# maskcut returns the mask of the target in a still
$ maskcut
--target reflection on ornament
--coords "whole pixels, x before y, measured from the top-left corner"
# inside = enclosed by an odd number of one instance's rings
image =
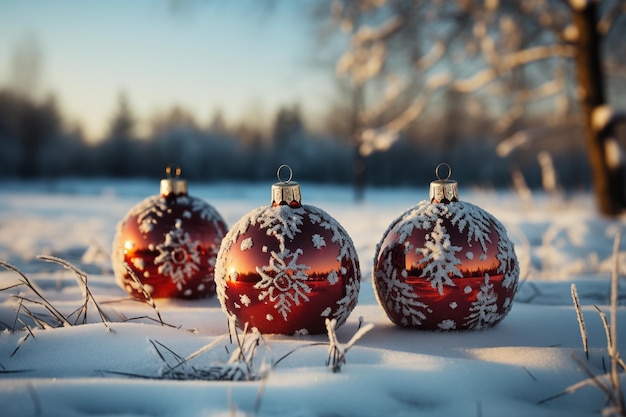
[[[393,323],[404,327],[439,330],[481,329],[493,326],[502,320],[510,310],[517,287],[519,275],[519,268],[513,245],[503,225],[494,217],[482,209],[470,203],[458,201],[458,190],[456,181],[449,180],[450,168],[447,164],[448,178],[432,181],[430,189],[430,201],[423,201],[405,211],[390,225],[377,246],[373,271],[373,284],[379,303]]]
[[[299,184],[291,181],[291,169],[283,165],[278,170],[278,182],[272,186],[272,205],[256,208],[244,216],[233,226],[223,240],[219,251],[215,273],[218,298],[227,314],[236,318],[239,327],[244,328],[246,323],[264,333],[297,334],[315,334],[325,332],[325,318],[336,318],[338,325],[342,325],[356,305],[360,286],[360,268],[355,248],[349,236],[339,223],[323,210],[312,206],[302,205]],[[289,169],[290,175],[286,181],[281,181],[280,174],[283,168]]]
[[[175,176],[171,177],[171,167],[167,167],[168,178],[162,180],[160,186],[160,195],[149,197],[133,207],[119,223],[113,245],[112,258],[114,271],[118,284],[133,296],[140,299],[144,298],[142,287],[152,298],[198,298],[215,294],[214,271],[217,253],[221,240],[228,230],[224,220],[212,206],[202,200],[188,195],[186,181],[179,178],[180,168],[176,169]],[[128,269],[132,271],[139,283],[133,278]]]

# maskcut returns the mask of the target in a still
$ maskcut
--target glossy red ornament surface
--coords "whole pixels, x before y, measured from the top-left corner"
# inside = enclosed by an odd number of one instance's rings
[[[325,319],[337,318],[338,326],[344,323],[350,313],[356,305],[360,286],[360,268],[354,245],[345,230],[327,213],[315,207],[296,204],[292,202],[291,206],[286,204],[258,208],[245,215],[229,232],[224,239],[218,255],[216,274],[217,294],[223,308],[230,316],[235,317],[239,327],[256,327],[262,334],[314,334],[326,332]]]
[[[210,205],[202,200],[185,194],[179,195],[173,193],[166,196],[160,195],[147,198],[132,208],[119,224],[113,244],[112,256],[114,271],[118,284],[134,297],[141,299],[145,298],[140,287],[126,270],[125,263],[132,270],[146,291],[154,298],[200,298],[215,294],[214,268],[220,243],[227,230],[227,226],[217,211]]]
[[[503,225],[491,215],[478,207],[466,202],[434,203],[423,201],[403,214],[393,222],[378,245],[374,259],[373,284],[379,302],[392,322],[400,326],[427,330],[452,330],[479,329],[492,327],[503,319],[511,308],[519,277],[519,267],[512,243],[509,239]]]

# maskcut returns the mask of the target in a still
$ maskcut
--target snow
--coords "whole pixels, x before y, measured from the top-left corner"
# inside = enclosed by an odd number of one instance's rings
[[[155,300],[166,327],[160,325],[151,306],[128,300],[113,278],[109,254],[117,222],[139,201],[159,190],[151,181],[122,182],[67,180],[27,183],[5,181],[0,186],[0,258],[21,269],[55,307],[68,314],[83,305],[83,291],[70,270],[35,258],[39,254],[59,256],[87,272],[90,292],[111,318],[111,332],[100,322],[92,303],[88,307],[88,324],[12,333],[17,307],[16,293],[33,296],[22,287],[0,292],[0,374],[0,407],[3,416],[245,416],[501,416],[595,416],[606,406],[604,394],[594,384],[545,403],[541,401],[588,377],[575,358],[585,364],[594,375],[601,375],[608,358],[605,332],[595,306],[608,313],[612,249],[615,233],[626,231],[626,218],[608,219],[597,215],[590,194],[570,195],[566,200],[535,193],[530,203],[521,204],[514,192],[461,189],[461,199],[485,209],[504,225],[514,243],[521,270],[519,288],[509,315],[493,329],[467,332],[429,332],[404,330],[390,323],[378,304],[370,280],[375,246],[391,222],[408,208],[427,198],[429,188],[368,189],[365,202],[355,205],[350,188],[302,184],[304,201],[330,213],[349,233],[359,257],[362,276],[358,305],[336,333],[339,345],[346,343],[368,322],[375,326],[345,352],[346,362],[336,374],[325,364],[329,354],[327,335],[263,336],[255,357],[253,372],[265,378],[252,381],[178,380],[162,376],[174,354],[187,357],[215,342],[216,346],[195,356],[190,363],[195,369],[238,369],[232,358],[238,345],[227,337],[228,322],[216,297],[200,300]],[[269,184],[190,184],[189,193],[212,203],[230,227],[251,209],[266,205]],[[575,283],[588,335],[589,359],[585,359],[577,316],[571,297],[571,286]],[[626,329],[626,291],[622,282],[617,329]],[[20,279],[16,272],[1,270],[0,288],[8,287]],[[626,272],[626,244],[622,243],[619,259],[620,269]],[[626,352],[626,341],[623,330],[618,337],[619,351]],[[490,288],[484,287],[484,297],[488,301]],[[150,378],[129,377],[126,373]]]

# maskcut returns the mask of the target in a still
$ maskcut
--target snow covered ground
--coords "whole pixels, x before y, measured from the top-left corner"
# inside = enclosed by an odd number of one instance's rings
[[[113,321],[109,331],[89,304],[89,324],[56,328],[13,331],[18,303],[15,294],[33,297],[23,286],[0,292],[0,393],[0,415],[15,416],[371,416],[594,416],[607,406],[604,394],[593,383],[575,393],[544,402],[548,398],[589,377],[584,368],[599,376],[609,364],[605,331],[595,305],[608,314],[612,251],[615,233],[626,231],[626,218],[611,220],[598,216],[589,194],[573,195],[564,200],[535,194],[533,201],[524,203],[508,191],[460,189],[460,198],[482,207],[502,221],[515,244],[521,267],[521,284],[511,312],[496,328],[477,332],[426,332],[402,330],[391,323],[377,304],[370,280],[375,246],[391,221],[407,208],[428,197],[428,183],[421,189],[368,189],[364,203],[354,204],[350,188],[301,184],[304,203],[323,208],[343,225],[355,243],[363,274],[359,302],[346,324],[337,330],[338,341],[345,344],[363,323],[375,324],[347,354],[347,362],[337,374],[325,365],[328,355],[327,336],[264,336],[253,362],[253,371],[267,376],[257,381],[216,381],[158,378],[166,367],[208,345],[216,344],[180,368],[201,370],[222,369],[238,346],[228,338],[228,323],[216,297],[197,301],[157,300],[157,308],[166,326],[161,326],[151,306],[129,300],[113,279],[109,255],[116,225],[130,208],[146,197],[158,193],[158,180],[125,182],[65,180],[30,183],[0,182],[0,258],[21,270],[40,287],[47,300],[67,315],[81,306],[85,298],[73,273],[54,263],[36,259],[37,255],[58,256],[87,272],[90,292]],[[270,184],[190,184],[190,194],[208,200],[222,215],[229,226],[253,208],[270,203]],[[576,283],[588,333],[589,360],[585,356],[569,288]],[[619,348],[626,353],[626,289],[622,288],[618,310]],[[0,270],[0,289],[18,282],[18,273]],[[626,241],[620,248],[620,269],[626,272]]]

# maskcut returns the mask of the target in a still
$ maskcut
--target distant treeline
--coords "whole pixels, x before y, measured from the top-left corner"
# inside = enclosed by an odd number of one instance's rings
[[[86,143],[79,127],[70,126],[60,113],[54,97],[38,102],[21,97],[8,90],[0,91],[0,164],[3,178],[84,177],[136,177],[161,178],[168,164],[177,164],[182,168],[184,177],[191,180],[208,180],[258,181],[275,178],[276,168],[285,162],[293,168],[295,180],[331,183],[351,183],[355,150],[349,140],[336,133],[312,134],[305,128],[298,105],[281,109],[275,116],[271,132],[266,133],[244,126],[226,128],[218,117],[208,126],[199,126],[188,112],[176,108],[153,123],[148,136],[139,138],[135,133],[136,122],[126,100],[122,97],[105,139],[95,144]],[[374,186],[419,185],[434,177],[434,167],[443,160],[453,166],[454,178],[466,185],[502,187],[510,186],[513,171],[521,172],[529,187],[541,187],[542,173],[537,157],[538,151],[548,148],[561,186],[567,188],[589,187],[588,161],[581,146],[568,146],[560,141],[548,144],[528,144],[504,159],[496,153],[497,140],[484,133],[484,129],[458,132],[454,137],[447,136],[436,128],[451,123],[445,120],[430,120],[428,124],[423,122],[406,132],[403,138],[387,151],[370,155],[366,161],[367,183]],[[560,135],[571,141],[571,136],[561,131]]]

